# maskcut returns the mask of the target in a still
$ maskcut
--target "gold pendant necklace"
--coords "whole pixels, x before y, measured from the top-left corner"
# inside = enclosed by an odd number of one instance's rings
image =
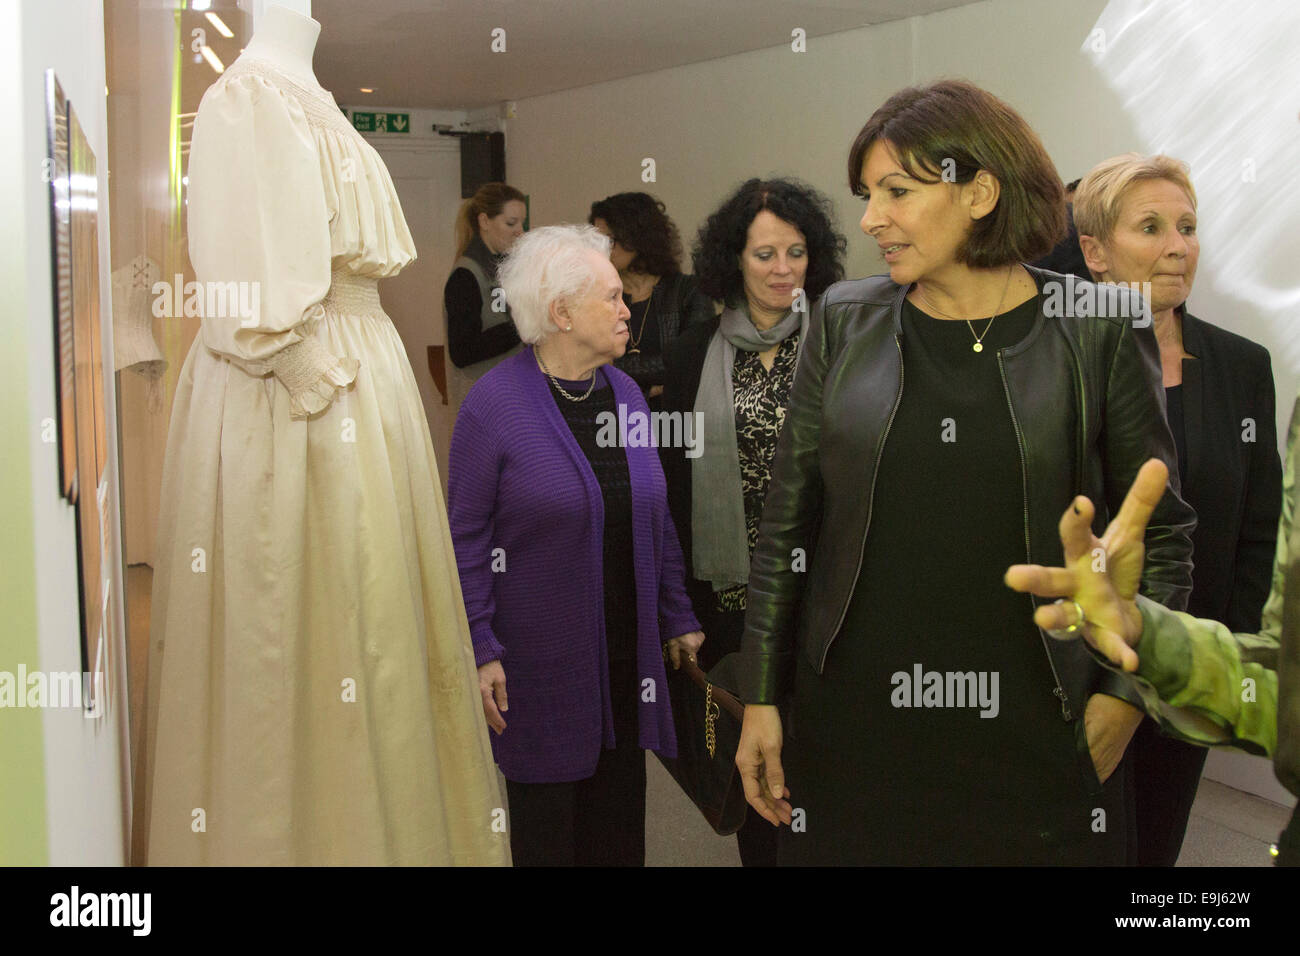
[[[983,351],[982,339],[987,335],[1005,299],[1014,267],[1009,268],[1004,289],[994,313],[989,319],[984,331],[980,334],[976,334],[972,322],[968,319],[964,319],[975,340],[972,348],[972,352],[979,353]],[[917,288],[922,298],[931,309],[946,318],[955,320],[959,317],[951,316],[934,306],[922,286],[918,284]]]
[[[631,334],[629,325],[629,346],[625,352],[627,356],[640,354],[639,344],[643,337],[648,319],[653,295],[658,282],[651,286],[650,294],[645,301],[645,310],[638,334],[634,338]]]

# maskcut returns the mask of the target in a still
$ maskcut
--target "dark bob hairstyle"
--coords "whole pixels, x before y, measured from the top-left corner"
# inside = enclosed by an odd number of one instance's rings
[[[614,241],[636,254],[627,269],[632,272],[657,276],[669,276],[679,274],[682,245],[677,227],[667,215],[664,203],[643,192],[623,192],[592,203],[588,223],[594,225],[596,219],[604,220]]]
[[[738,303],[743,293],[743,278],[738,260],[747,243],[749,227],[760,211],[766,210],[795,227],[803,236],[807,247],[808,261],[804,290],[810,302],[842,277],[846,239],[835,230],[831,217],[829,200],[807,185],[792,179],[761,180],[755,177],[745,182],[710,216],[700,230],[693,248],[693,267],[701,291],[712,299],[726,303]]]
[[[860,197],[867,191],[860,178],[869,148],[878,141],[887,143],[906,173],[919,181],[969,183],[981,168],[997,178],[1001,190],[996,208],[973,224],[964,246],[958,251],[958,261],[974,268],[992,268],[1013,262],[1032,261],[1048,253],[1067,233],[1064,187],[1038,136],[1009,104],[965,81],[948,80],[896,92],[871,116],[851,146],[848,162],[849,188]]]

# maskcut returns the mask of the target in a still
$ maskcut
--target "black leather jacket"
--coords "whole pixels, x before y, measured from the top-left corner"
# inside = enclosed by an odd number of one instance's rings
[[[699,291],[695,276],[680,274],[661,277],[653,293],[652,305],[658,326],[659,352],[643,350],[636,354],[626,354],[614,362],[615,366],[630,375],[645,393],[653,386],[662,386],[665,381],[665,357],[682,331],[692,324],[712,320],[715,311],[712,302]]]
[[[901,311],[906,289],[882,276],[834,284],[814,307],[774,463],[774,471],[751,564],[747,612],[739,668],[739,694],[747,704],[775,704],[785,696],[793,675],[795,644],[819,673],[842,625],[862,563],[872,509],[876,468],[904,388]],[[1165,419],[1159,355],[1153,330],[1127,318],[1047,317],[1041,296],[1038,317],[1025,341],[996,354],[1021,454],[1026,554],[1029,563],[1058,566],[1063,562],[1058,532],[1059,517],[1077,493],[1085,494],[1096,504],[1098,536],[1118,508],[1141,464],[1157,456],[1169,465],[1171,486],[1149,520],[1141,592],[1176,611],[1184,608],[1191,588],[1191,533],[1196,517],[1179,495],[1175,447]],[[1139,698],[1126,679],[1097,665],[1081,641],[1058,641],[1041,634],[1065,720],[1081,717],[1088,697],[1100,691],[1136,703]],[[1045,282],[1065,280],[1059,274],[1027,267],[1043,293]],[[807,571],[793,569],[798,548],[806,549]],[[872,462],[870,485],[862,484],[863,462]],[[961,541],[935,541],[934,547],[961,547]],[[1025,614],[1030,616],[1037,599],[1026,597]]]

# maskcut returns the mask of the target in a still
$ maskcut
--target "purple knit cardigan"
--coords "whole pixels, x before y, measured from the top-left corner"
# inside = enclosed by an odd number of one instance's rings
[[[448,504],[451,530],[477,665],[500,658],[505,672],[508,707],[505,734],[489,733],[495,758],[507,780],[524,783],[577,781],[594,775],[601,749],[615,746],[604,623],[602,531],[604,522],[602,493],[588,462],[557,405],[529,347],[486,373],[469,391],[455,422],[450,451]],[[669,757],[677,753],[661,643],[700,628],[685,588],[682,554],[667,504],[666,486],[656,448],[626,448],[631,487],[636,588],[639,745]],[[642,394],[629,375],[605,365],[618,404],[649,413]]]

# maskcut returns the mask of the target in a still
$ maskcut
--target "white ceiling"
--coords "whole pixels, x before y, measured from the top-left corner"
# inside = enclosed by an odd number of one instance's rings
[[[341,102],[357,104],[367,102],[359,87],[373,87],[372,103],[417,108],[469,109],[790,43],[792,30],[802,28],[809,39],[809,55],[815,55],[814,37],[965,5],[975,0],[369,0],[312,0],[312,16],[323,25],[314,63],[318,78]],[[506,52],[496,54],[489,49],[494,28],[505,29]]]

